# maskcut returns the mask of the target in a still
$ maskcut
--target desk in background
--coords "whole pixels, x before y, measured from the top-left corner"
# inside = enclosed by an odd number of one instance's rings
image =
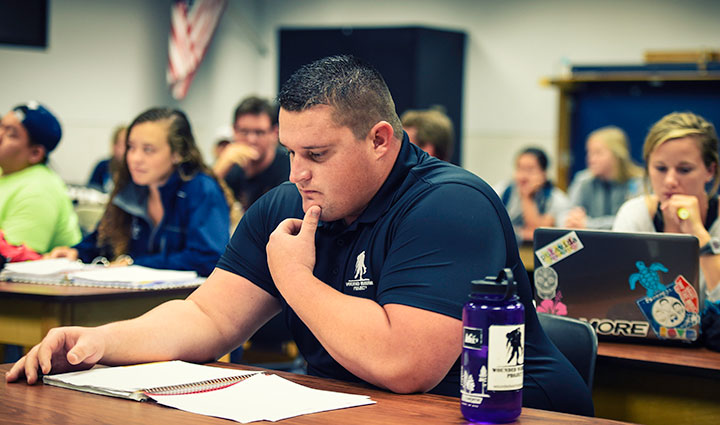
[[[0,382],[0,418],[10,418],[17,424],[57,423],[94,424],[101,422],[107,424],[139,425],[167,423],[180,425],[187,424],[232,424],[227,420],[194,414],[158,405],[152,402],[138,402],[42,385],[27,386],[23,383],[6,384],[3,378]],[[360,424],[364,425],[381,424],[434,424],[467,424],[460,412],[459,399],[445,396],[422,394],[400,395],[344,382],[282,372],[272,371],[278,375],[305,386],[326,390],[369,395],[377,404],[324,412],[287,419],[279,423],[288,425],[303,424]],[[619,424],[613,421],[524,408],[517,424],[523,425],[578,424],[594,425]],[[217,363],[213,365],[249,370],[262,370],[247,366]],[[11,368],[9,364],[0,365],[0,375]]]
[[[140,315],[165,301],[187,297],[195,288],[182,288],[155,290],[137,290],[16,283],[0,282],[0,344],[11,344],[30,347],[38,343],[51,328],[70,325],[85,326],[95,326],[114,321],[129,319]]]
[[[534,260],[533,241],[525,241],[518,246],[520,258],[527,272],[532,276],[534,269]]]
[[[720,353],[699,346],[685,347],[615,343],[600,341],[598,350],[593,397],[597,416],[649,425],[658,424],[717,424],[720,419]]]

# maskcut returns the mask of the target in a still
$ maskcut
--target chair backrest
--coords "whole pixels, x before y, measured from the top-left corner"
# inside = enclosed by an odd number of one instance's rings
[[[544,313],[538,313],[538,317],[544,331],[559,350],[570,362],[574,366],[586,383],[589,389],[592,389],[597,351],[597,337],[595,331],[589,323],[572,318]]]

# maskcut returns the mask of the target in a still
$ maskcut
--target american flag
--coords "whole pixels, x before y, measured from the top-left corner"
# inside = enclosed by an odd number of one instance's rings
[[[183,99],[186,95],[193,78],[199,66],[203,59],[227,4],[227,0],[175,0],[171,8],[171,28],[169,40],[169,57],[167,75],[167,80],[174,98]]]

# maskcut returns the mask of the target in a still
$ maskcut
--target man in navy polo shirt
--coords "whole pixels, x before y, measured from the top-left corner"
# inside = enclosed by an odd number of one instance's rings
[[[462,345],[461,310],[469,291],[469,281],[510,267],[519,279],[520,297],[526,308],[524,405],[581,414],[592,414],[592,402],[583,380],[542,333],[532,303],[529,282],[519,257],[512,227],[501,201],[490,187],[473,174],[433,158],[407,141],[389,92],[381,76],[372,67],[350,56],[325,58],[300,68],[280,91],[280,139],[291,155],[290,181],[267,193],[247,211],[212,276],[186,300],[166,303],[138,319],[92,328],[63,328],[52,331],[44,341],[14,366],[7,378],[10,382],[25,374],[29,383],[36,381],[38,365],[46,373],[82,363],[130,363],[176,358],[202,362],[223,354],[250,337],[255,330],[277,313],[283,313],[312,375],[363,382],[401,393],[429,391],[457,396],[459,392],[458,361]],[[142,338],[152,334],[151,343]]]

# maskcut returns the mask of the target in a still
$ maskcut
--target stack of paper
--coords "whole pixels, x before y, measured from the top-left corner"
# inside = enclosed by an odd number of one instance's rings
[[[262,420],[274,421],[312,413],[372,404],[376,403],[367,396],[312,389],[292,382],[276,375],[258,374],[223,389],[187,395],[151,396],[158,403],[185,411],[247,423]]]
[[[71,272],[86,270],[90,267],[94,269],[94,266],[89,266],[77,261],[72,261],[65,258],[58,258],[23,262],[7,263],[0,274],[0,279],[8,281],[50,284],[69,284],[68,275]]]
[[[195,271],[185,271],[154,269],[141,266],[133,265],[122,267],[108,267],[90,270],[84,270],[72,273],[67,276],[75,285],[84,286],[102,286],[118,288],[153,289],[197,286],[205,279],[199,277]]]

